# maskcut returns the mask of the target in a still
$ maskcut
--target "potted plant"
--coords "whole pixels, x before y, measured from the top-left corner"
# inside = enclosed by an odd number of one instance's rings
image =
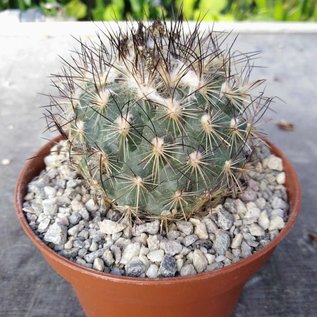
[[[300,186],[295,171],[281,152],[259,134],[257,125],[271,101],[261,90],[263,80],[250,80],[253,53],[234,52],[231,45],[226,45],[227,34],[213,31],[200,32],[200,24],[185,32],[182,20],[178,19],[169,25],[162,19],[145,25],[140,22],[115,32],[102,31],[97,42],[86,44],[80,41],[80,48],[52,79],[57,93],[50,96],[51,103],[46,112],[49,128],[56,127],[61,135],[44,146],[26,165],[20,175],[16,189],[16,206],[17,214],[23,228],[51,266],[72,285],[87,316],[231,316],[244,284],[268,259],[277,245],[291,229],[299,212],[300,204]]]

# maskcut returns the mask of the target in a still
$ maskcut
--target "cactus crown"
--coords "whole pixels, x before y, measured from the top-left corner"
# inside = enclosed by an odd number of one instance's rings
[[[87,44],[80,41],[80,49],[74,53],[70,62],[63,60],[62,72],[53,77],[54,86],[58,89],[58,94],[50,97],[51,103],[47,113],[50,120],[69,140],[71,161],[92,188],[116,209],[136,217],[164,217],[186,218],[216,197],[221,198],[229,193],[234,194],[240,189],[257,140],[255,125],[272,99],[263,96],[263,92],[255,92],[264,80],[250,81],[251,61],[255,53],[235,52],[225,44],[228,34],[214,31],[201,32],[199,23],[192,29],[185,33],[183,22],[180,18],[168,25],[163,19],[145,25],[140,22],[116,33],[103,31],[98,37],[98,41]]]

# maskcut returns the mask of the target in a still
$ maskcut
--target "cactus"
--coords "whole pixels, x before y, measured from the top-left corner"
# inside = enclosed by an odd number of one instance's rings
[[[233,51],[232,46],[225,44],[229,34],[212,31],[201,32],[199,21],[192,30],[185,32],[183,21],[179,17],[169,25],[165,20],[158,20],[145,25],[140,22],[116,33],[101,30],[98,41],[87,44],[79,40],[80,48],[72,55],[71,62],[64,60],[62,71],[53,77],[53,83],[58,91],[57,95],[51,95],[47,117],[69,140],[71,161],[97,195],[123,213],[129,214],[133,219],[162,217],[169,215],[173,218],[188,218],[194,213],[201,211],[206,204],[242,190],[244,179],[251,159],[255,159],[254,151],[258,138],[256,125],[272,99],[264,96],[260,88],[264,80],[251,81],[252,60],[256,53],[242,53]]]

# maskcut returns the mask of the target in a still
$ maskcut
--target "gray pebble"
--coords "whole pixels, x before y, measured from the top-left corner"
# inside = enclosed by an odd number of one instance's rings
[[[79,223],[79,222],[82,218],[82,217],[78,212],[74,212],[69,216],[69,220],[70,224],[75,225]]]
[[[115,261],[112,253],[109,249],[107,250],[103,253],[102,257],[106,265],[106,266],[111,267]]]
[[[159,276],[162,277],[174,277],[176,273],[177,269],[176,262],[175,258],[169,255],[166,255],[161,263],[159,270]]]
[[[247,257],[252,254],[252,249],[244,240],[241,245],[241,254],[243,258]]]
[[[57,213],[58,207],[56,203],[56,199],[54,198],[50,198],[52,199],[47,199],[43,200],[42,205],[43,203],[43,209],[44,213],[48,215],[53,216]]]
[[[242,201],[247,202],[251,202],[255,201],[257,197],[257,193],[251,189],[249,188],[248,188],[239,196]]]
[[[139,255],[141,246],[140,247],[140,243],[136,242],[137,243],[132,243],[126,246],[127,247],[123,250],[122,255],[120,262],[121,263],[126,265],[131,259]]]
[[[215,234],[215,239],[213,247],[216,251],[218,254],[223,255],[228,249],[230,245],[230,238],[229,234],[225,231],[221,230],[218,230]]]
[[[174,255],[180,253],[182,249],[182,245],[177,241],[171,241],[167,240],[162,242],[161,246],[165,252],[166,254],[170,255]]]
[[[191,245],[196,241],[198,240],[198,236],[196,234],[192,234],[192,235],[187,236],[183,239],[182,243],[187,247]]]
[[[123,231],[126,227],[128,225],[120,223],[119,223],[106,219],[105,219],[101,222],[99,222],[99,227],[101,232],[107,234],[112,234],[117,233]]]
[[[158,277],[158,273],[159,269],[157,265],[153,264],[151,264],[147,270],[146,272],[146,276],[150,278],[156,278]]]
[[[96,258],[93,263],[93,268],[98,271],[101,271],[101,273],[104,269],[104,263],[102,259],[100,258]]]
[[[219,210],[217,214],[218,217],[217,222],[219,227],[224,230],[228,230],[230,229],[232,225],[234,220],[232,214],[227,211],[223,209],[221,210]]]
[[[51,225],[50,225],[47,231],[44,236],[44,240],[47,242],[50,242],[55,244],[56,245],[62,245],[66,243],[67,239],[67,229],[65,226],[55,223]]]
[[[137,257],[133,257],[125,266],[126,273],[128,276],[135,277],[139,277],[143,274],[144,274],[146,269],[144,263]]]
[[[145,223],[140,225],[137,225],[134,230],[134,232],[133,232],[135,236],[139,236],[142,233],[147,233],[153,235],[157,234],[159,230],[160,226],[160,224],[159,220],[153,220],[155,221]]]
[[[86,254],[84,257],[85,261],[89,263],[93,263],[93,261],[97,258],[101,257],[103,255],[104,251],[104,249],[97,249],[99,250]]]
[[[189,235],[193,233],[193,224],[191,222],[187,221],[179,221],[175,223],[177,224],[176,225],[179,231],[183,232],[185,235]]]
[[[193,257],[193,264],[197,272],[200,273],[204,271],[207,268],[208,262],[204,254],[200,250],[196,249],[194,252]]]
[[[188,276],[196,274],[196,271],[193,265],[194,264],[187,263],[189,264],[185,264],[181,269],[180,274],[182,276]]]
[[[147,258],[152,262],[161,262],[163,259],[164,255],[164,251],[162,250],[155,250],[151,251],[147,254]]]

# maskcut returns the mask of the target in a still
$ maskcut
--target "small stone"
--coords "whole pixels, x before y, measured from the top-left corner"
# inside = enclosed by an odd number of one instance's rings
[[[281,158],[277,157],[274,155],[270,155],[267,159],[267,164],[268,168],[273,169],[271,170],[283,171],[283,163]]]
[[[198,236],[196,234],[192,234],[192,235],[187,236],[184,238],[182,243],[187,247],[191,245],[196,241],[198,240]]]
[[[114,245],[113,244],[110,248],[110,249],[112,252],[114,256],[115,262],[117,265],[121,260],[122,254],[121,250],[118,246]]]
[[[124,275],[124,271],[121,269],[117,267],[115,267],[111,269],[110,274],[114,275],[118,275],[119,276]]]
[[[285,172],[283,172],[279,173],[276,177],[276,179],[277,183],[281,185],[285,184],[286,176],[285,177]]]
[[[187,247],[183,247],[181,251],[180,255],[185,256],[190,253],[191,250],[188,248]]]
[[[126,265],[125,267],[126,273],[129,276],[135,277],[139,277],[143,274],[145,273],[146,268],[143,262],[137,257],[133,257]]]
[[[199,221],[195,225],[194,223],[195,227],[194,233],[198,236],[199,239],[208,239],[209,237],[205,223]]]
[[[181,268],[180,275],[183,276],[188,276],[196,274],[196,271],[193,265],[189,263],[190,264],[186,264]]]
[[[270,231],[278,229],[278,230],[283,228],[285,224],[283,218],[282,218],[279,216],[273,216],[270,221],[269,230]]]
[[[197,272],[200,273],[204,271],[207,268],[208,262],[202,251],[201,253],[200,249],[199,251],[197,248],[194,252],[193,257],[193,264]]]
[[[50,224],[50,219],[47,217],[46,217],[39,223],[38,228],[38,232],[42,233],[46,231]]]
[[[68,234],[72,236],[73,236],[77,235],[79,231],[81,226],[78,224],[74,226],[69,229],[68,230]]]
[[[219,255],[225,254],[225,253],[228,249],[230,245],[230,236],[227,232],[222,230],[218,230],[215,234],[215,239],[213,247]]]
[[[89,248],[89,251],[93,252],[97,250],[98,248],[98,244],[94,241],[93,240]]]
[[[96,258],[93,263],[93,268],[98,271],[102,272],[104,269],[104,263],[102,259],[98,258]]]
[[[274,197],[272,203],[273,210],[274,209],[281,209],[285,210],[288,209],[288,204],[282,199],[278,197]]]
[[[103,253],[102,257],[106,265],[106,266],[111,267],[115,261],[112,253],[109,249],[107,250]]]
[[[98,210],[99,208],[98,204],[95,203],[95,202],[92,198],[90,199],[86,202],[85,206],[89,212],[94,212]]]
[[[70,238],[65,244],[64,246],[65,250],[69,250],[72,249],[73,245],[73,238]]]
[[[112,234],[117,233],[122,231],[126,228],[126,224],[119,223],[106,219],[102,220],[104,221],[98,223],[101,232],[107,234]]]
[[[121,218],[122,214],[119,212],[115,210],[111,209],[110,208],[107,212],[107,213],[106,217],[110,220],[116,222]]]
[[[161,262],[163,259],[164,255],[164,251],[162,250],[152,250],[154,251],[150,251],[147,255],[147,258],[152,262]]]
[[[54,198],[56,195],[56,189],[53,187],[49,186],[45,186],[44,189],[44,191],[47,197],[50,198]]]
[[[243,258],[250,256],[252,253],[252,249],[244,240],[241,245],[241,254]]]
[[[206,249],[206,251],[212,248],[213,242],[211,240],[207,239],[208,240],[197,240],[194,244],[194,246],[195,248]]]
[[[259,225],[265,230],[267,230],[269,226],[270,222],[268,215],[266,210],[262,211],[258,220]]]
[[[252,224],[248,226],[249,230],[251,234],[251,235],[256,236],[263,236],[265,233],[262,227],[256,224],[257,223],[252,223]]]
[[[277,216],[282,217],[280,218],[284,218],[284,210],[280,209],[273,209],[271,212],[270,216],[272,217]]]
[[[50,225],[47,231],[44,236],[44,240],[47,242],[50,242],[55,244],[56,245],[62,245],[66,243],[67,239],[67,229],[66,227],[56,223],[55,223],[51,225]]]
[[[79,213],[84,220],[89,221],[90,217],[90,215],[86,208],[83,208],[79,210]]]
[[[193,233],[193,224],[191,222],[187,221],[179,221],[175,223],[177,224],[176,225],[179,231],[183,232],[185,235],[189,235]]]
[[[157,234],[159,230],[160,226],[160,224],[159,220],[157,220],[149,222],[139,225],[136,226],[135,229],[134,235],[137,236],[138,236],[142,233],[147,233],[153,235]]]
[[[247,212],[247,208],[245,204],[239,199],[236,199],[235,202],[237,212],[239,215],[243,215]]]
[[[214,262],[215,258],[215,255],[208,253],[206,253],[204,254],[207,259],[208,263],[208,265]]]
[[[256,239],[257,238],[250,233],[248,232],[243,232],[243,236],[245,241],[249,246],[253,247],[257,247],[259,243],[258,242]],[[249,229],[247,228],[246,228],[247,230]]]
[[[73,225],[74,225],[78,224],[82,217],[81,216],[78,212],[73,212],[69,217],[69,222]]]
[[[232,213],[235,213],[236,211],[235,202],[236,201],[230,198],[228,198],[225,200],[224,207],[225,209]]]
[[[251,202],[247,204],[247,211],[244,217],[244,223],[249,224],[255,222],[256,222],[259,217],[261,213],[261,211],[260,209],[256,207],[255,203]]]
[[[241,244],[243,239],[243,235],[241,233],[237,233],[239,234],[236,234],[232,241],[231,246],[232,250],[233,249],[239,248]]]
[[[214,233],[218,230],[218,226],[216,225],[214,221],[209,218],[204,218],[203,221],[205,223],[207,231],[209,234]]]
[[[162,247],[166,254],[170,255],[174,255],[180,253],[182,249],[182,245],[177,241],[169,240],[165,240],[167,241],[163,241],[162,246]]]
[[[261,197],[257,199],[256,202],[255,201],[257,207],[262,210],[266,207],[266,200],[262,197]]]
[[[257,193],[251,189],[249,188],[248,188],[243,192],[242,193],[239,197],[240,197],[242,201],[247,202],[251,202],[255,201],[257,197]]]
[[[140,243],[136,242],[128,245],[127,246],[123,251],[122,256],[120,262],[121,263],[126,265],[132,258],[138,256],[140,252]]]
[[[89,233],[88,229],[84,229],[80,231],[77,236],[82,238],[86,240],[87,238],[88,240]]]
[[[259,191],[259,183],[251,178],[249,178],[248,182],[248,186],[251,190],[255,191]]]
[[[220,262],[224,261],[226,258],[224,255],[220,255],[216,257],[215,260],[215,261],[219,263]]]
[[[86,254],[84,257],[85,261],[89,263],[93,263],[95,259],[101,257],[103,255],[104,251],[104,249],[97,249],[99,250]]]
[[[174,257],[169,255],[166,255],[161,263],[159,270],[159,276],[162,277],[174,277],[176,273],[177,269],[176,261]]]
[[[176,261],[177,271],[180,272],[182,267],[183,267],[184,263],[184,260],[182,258],[178,258]]]
[[[58,207],[56,203],[56,199],[54,198],[50,198],[52,199],[47,199],[43,200],[42,205],[43,203],[43,212],[47,215],[53,216],[56,215],[58,208]]]
[[[150,251],[149,248],[148,248],[143,245],[141,245],[140,254],[141,255],[145,255],[149,254]]]
[[[149,278],[157,278],[158,276],[158,271],[159,269],[157,265],[153,264],[151,264],[146,272],[146,276]]]
[[[84,208],[84,206],[80,201],[76,200],[72,200],[71,203],[71,207],[74,212],[78,212],[79,211],[83,208]]]
[[[160,241],[158,239],[156,235],[150,235],[149,237],[148,235],[147,241],[147,245],[150,251],[151,250],[155,250],[159,249],[160,245]]]
[[[175,230],[169,230],[166,235],[168,240],[175,240],[182,234],[179,231]]]
[[[222,267],[223,266],[221,262],[219,263],[220,262],[216,262],[212,263],[213,264],[207,266],[207,271],[213,271]]]
[[[217,221],[218,225],[221,229],[228,230],[230,229],[232,225],[234,220],[232,214],[227,211],[223,209],[219,211],[218,210],[217,216],[218,214],[218,217]]]

